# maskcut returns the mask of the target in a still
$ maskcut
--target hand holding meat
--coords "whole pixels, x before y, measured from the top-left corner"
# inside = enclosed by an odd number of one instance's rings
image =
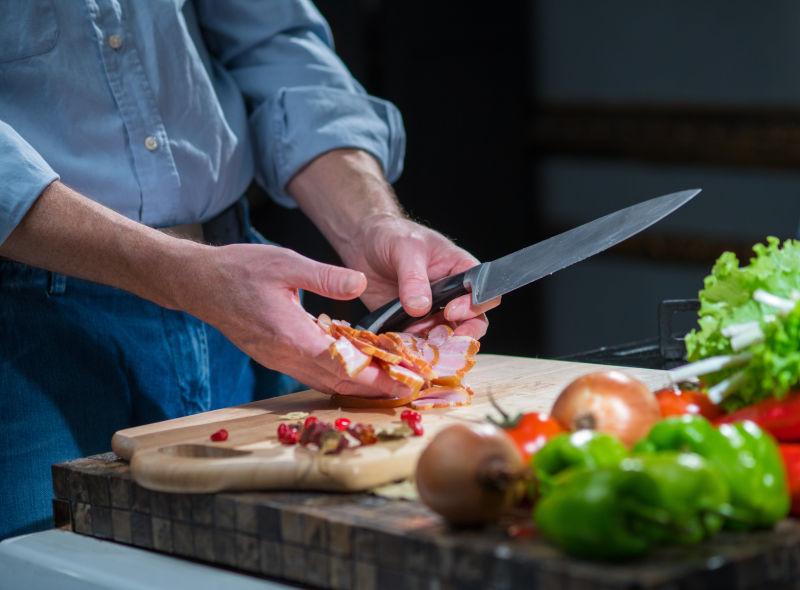
[[[334,341],[301,306],[297,289],[304,289],[330,298],[344,300],[357,298],[366,288],[366,278],[361,272],[316,262],[288,249],[261,245],[232,245],[221,247],[198,246],[203,253],[190,259],[196,266],[195,272],[180,273],[192,277],[193,288],[179,289],[188,299],[177,303],[179,307],[214,325],[247,354],[265,366],[291,375],[302,382],[322,392],[365,396],[392,397],[408,395],[407,387],[376,367],[367,367],[357,375],[349,377],[340,363],[331,358],[329,347]]]

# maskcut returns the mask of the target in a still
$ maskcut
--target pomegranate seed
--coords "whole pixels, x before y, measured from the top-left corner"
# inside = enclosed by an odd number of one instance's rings
[[[221,429],[211,434],[210,438],[212,442],[219,442],[226,441],[228,438],[229,432],[225,429]]]
[[[419,422],[407,422],[407,423],[411,428],[415,436],[421,436],[424,434],[424,430],[422,426]]]
[[[417,412],[412,410],[406,409],[401,413],[400,417],[401,421],[409,423],[416,422],[421,422],[421,414]]]
[[[335,420],[334,425],[335,428],[340,431],[343,431],[347,430],[351,423],[351,419],[344,417]]]
[[[317,417],[312,415],[313,416],[308,416],[305,420],[303,426],[304,429],[309,429],[312,425],[317,423],[318,422],[318,418]]]
[[[277,432],[278,439],[281,443],[289,445],[297,443],[298,439],[298,433],[296,429],[284,423],[280,423],[278,427]]]

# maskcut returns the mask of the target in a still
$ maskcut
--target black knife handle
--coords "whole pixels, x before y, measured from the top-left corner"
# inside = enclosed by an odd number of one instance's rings
[[[469,270],[455,275],[444,278],[431,284],[432,299],[431,312],[424,317],[411,317],[405,312],[399,299],[394,299],[365,316],[355,325],[360,329],[367,329],[376,333],[386,331],[399,331],[433,313],[437,312],[453,299],[470,292],[465,281],[466,276]]]

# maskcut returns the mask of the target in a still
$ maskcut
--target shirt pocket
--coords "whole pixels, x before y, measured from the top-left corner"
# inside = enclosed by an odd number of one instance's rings
[[[53,49],[57,43],[59,32],[58,24],[52,0],[0,0],[0,59],[0,64],[21,60],[45,53]]]

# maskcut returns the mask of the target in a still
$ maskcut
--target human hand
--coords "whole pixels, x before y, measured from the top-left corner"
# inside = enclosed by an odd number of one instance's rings
[[[301,382],[322,392],[375,397],[403,397],[409,394],[409,388],[394,380],[376,366],[369,365],[353,378],[347,376],[341,364],[330,356],[328,349],[334,339],[322,330],[300,304],[298,289],[304,289],[332,299],[347,300],[360,296],[368,284],[362,272],[316,262],[289,249],[265,245],[231,245],[220,247],[201,246],[184,270],[193,287],[179,289],[184,295],[178,306],[216,327],[244,352],[266,367],[291,375]]]
[[[343,260],[350,267],[364,272],[368,282],[361,298],[370,309],[374,309],[390,300],[399,296],[404,308],[409,315],[416,317],[425,316],[431,310],[431,296],[430,283],[442,278],[460,273],[479,264],[478,260],[441,234],[399,215],[382,214],[363,221],[360,231],[342,251]],[[485,334],[489,323],[484,313],[500,304],[500,297],[479,306],[473,306],[469,295],[464,295],[449,302],[443,310],[413,325],[410,331],[421,330],[444,320],[457,324],[456,333],[479,338]]]

